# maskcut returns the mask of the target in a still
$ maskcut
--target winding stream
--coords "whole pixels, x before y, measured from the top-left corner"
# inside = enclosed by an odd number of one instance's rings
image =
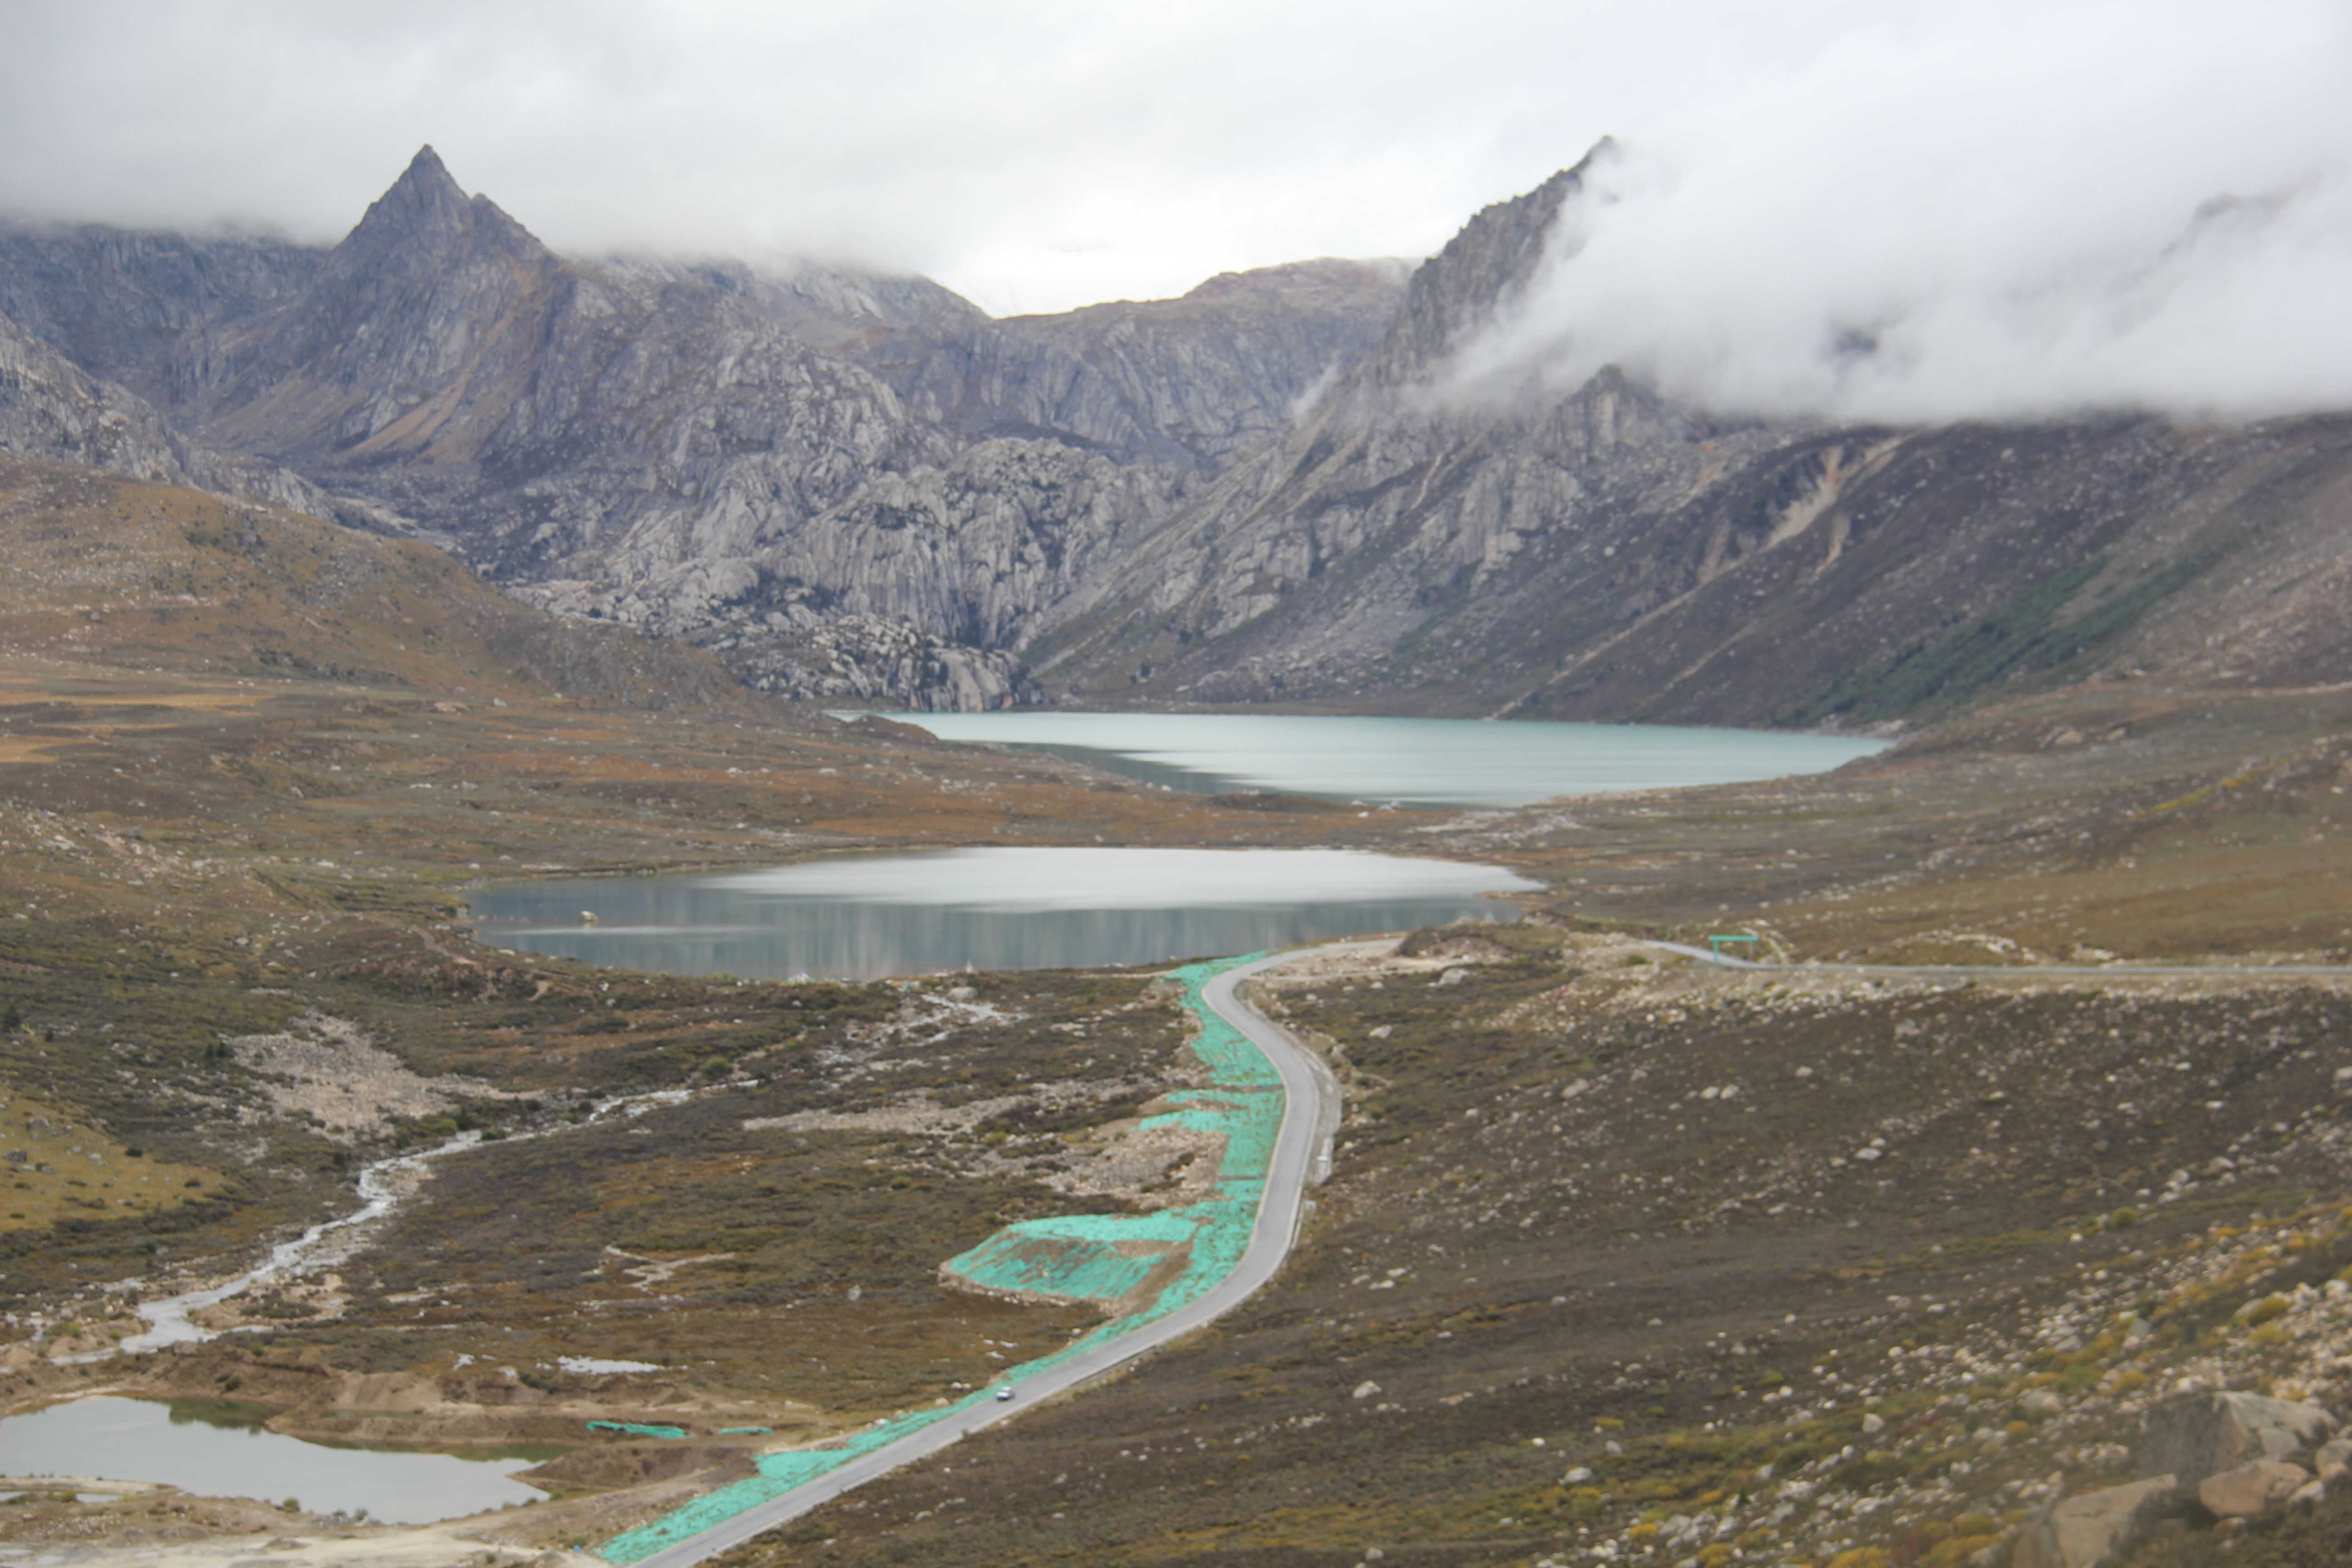
[[[225,1282],[136,1305],[135,1311],[151,1325],[146,1332],[124,1338],[110,1350],[60,1360],[87,1363],[215,1338],[226,1331],[207,1330],[194,1321],[194,1314],[269,1281],[297,1278],[345,1260],[372,1239],[419,1188],[432,1163],[480,1145],[482,1133],[469,1130],[434,1148],[388,1157],[362,1166],[355,1181],[362,1205],[345,1215],[312,1226],[297,1237],[275,1245],[263,1263]],[[692,1091],[673,1089],[623,1096],[597,1104],[581,1125],[640,1114],[656,1105],[681,1103]],[[509,1142],[542,1138],[576,1129],[570,1126],[509,1133]]]

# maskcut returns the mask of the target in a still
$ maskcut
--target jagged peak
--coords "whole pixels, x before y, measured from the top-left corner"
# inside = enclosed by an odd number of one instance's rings
[[[428,142],[421,144],[397,183],[417,180],[427,181],[436,180],[445,181],[455,189],[457,184],[436,150]]]
[[[1486,322],[1512,294],[1526,286],[1541,258],[1547,239],[1562,206],[1598,165],[1619,152],[1615,139],[1604,135],[1571,167],[1559,171],[1530,191],[1481,209],[1438,254],[1412,275],[1403,301],[1387,336],[1369,363],[1377,380],[1393,384],[1417,379],[1458,345],[1465,334]]]
[[[467,195],[431,144],[422,145],[397,180],[375,201],[337,249],[341,261],[330,267],[373,266],[394,255],[427,256],[446,252],[452,246],[492,248],[511,254],[545,256],[544,247],[520,224],[484,195]]]
[[[421,146],[399,177],[370,206],[343,243],[365,245],[372,239],[400,239],[454,229],[461,225],[470,202],[430,143]]]

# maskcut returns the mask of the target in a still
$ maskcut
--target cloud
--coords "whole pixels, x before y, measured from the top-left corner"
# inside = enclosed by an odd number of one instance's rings
[[[432,142],[456,174],[566,251],[795,253],[929,271],[999,310],[1056,309],[1108,296],[1176,293],[1218,270],[1328,255],[1422,254],[1442,243],[1469,207],[1543,177],[1607,110],[1522,60],[1512,79],[1475,90],[1483,54],[1502,36],[1560,60],[1577,5],[1554,16],[1512,0],[1465,0],[1455,28],[1414,43],[1426,20],[1398,0],[1318,0],[1268,9],[1247,0],[1148,4],[1019,0],[979,6],[925,0],[576,0],[363,6],[304,0],[31,0],[10,8],[8,48],[0,51],[0,211],[141,225],[258,224],[322,241],[341,236],[422,142]]]
[[[1627,147],[1509,334],[1486,342],[1468,370],[1490,384],[1574,377],[1614,361],[1722,409],[1919,418],[2107,405],[2245,414],[2352,404],[2352,49],[2342,0],[1457,0],[1441,11],[1396,0],[461,0],[373,6],[318,0],[14,0],[0,60],[0,212],[163,226],[248,224],[331,242],[428,140],[456,173],[566,253],[802,255],[929,273],[999,313],[1181,292],[1213,272],[1318,256],[1427,255],[1479,206],[1532,187],[1609,132]]]
[[[341,235],[423,142],[434,142],[457,175],[567,252],[801,253],[929,272],[1001,312],[1181,291],[1216,271],[1316,257],[1429,254],[1476,207],[1536,184],[1608,129],[1675,122],[1769,65],[1799,59],[1895,0],[1798,0],[1768,9],[1738,0],[1456,0],[1441,14],[1402,0],[996,0],[989,5],[913,0],[421,0],[384,7],[323,0],[14,0],[0,60],[0,212],[150,226],[262,225],[327,242]]]
[[[2147,5],[1978,3],[1865,20],[1704,110],[1625,138],[1560,217],[1541,274],[1512,317],[1459,357],[1454,392],[1516,395],[1531,377],[1559,389],[1614,363],[1676,398],[1727,414],[1903,420],[2048,416],[2101,409],[2231,418],[2352,406],[2352,43],[2347,12],[2334,5],[2276,3],[2154,15]]]

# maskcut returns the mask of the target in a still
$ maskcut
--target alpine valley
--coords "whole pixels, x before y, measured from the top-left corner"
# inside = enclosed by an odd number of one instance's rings
[[[318,1443],[499,1459],[541,1496],[526,1507],[400,1528],[314,1500],[59,1475],[37,1454],[0,1480],[0,1556],[60,1563],[578,1564],[697,1500],[983,1391],[1107,1321],[1100,1294],[977,1287],[947,1262],[1083,1217],[1151,1231],[1221,1179],[1202,1021],[1157,967],[783,981],[640,973],[504,949],[467,906],[493,880],[749,869],[850,853],[996,846],[1360,849],[1501,865],[1534,885],[1490,922],[1402,933],[1267,970],[1244,995],[1322,1060],[1341,1100],[1331,1155],[1278,1274],[1217,1322],[734,1548],[737,1567],[1082,1564],[1993,1568],[2318,1563],[2351,1553],[2352,1006],[2352,413],[2200,425],[2119,409],[2033,422],[1896,426],[1743,416],[1675,402],[1630,371],[1472,386],[1460,369],[1575,252],[1591,159],[1477,214],[1429,259],[1322,259],[1213,278],[1179,298],[998,320],[929,280],[826,263],[556,254],[425,149],[338,245],[10,221],[0,229],[0,1417],[109,1392]],[[1886,749],[1813,777],[1440,811],[1252,792],[1186,796],[1072,762],[827,710],[1045,708],[1663,722],[1867,733]],[[253,1275],[273,1247],[340,1220],[299,1269]],[[1723,935],[1754,942],[1754,968],[1706,960]]]

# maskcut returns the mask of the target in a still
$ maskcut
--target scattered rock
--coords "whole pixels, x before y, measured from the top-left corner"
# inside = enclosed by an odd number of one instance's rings
[[[1874,1413],[1869,1413],[1864,1415],[1861,1424],[1861,1429],[1866,1435],[1875,1436],[1885,1430],[1886,1424],[1885,1418]]]
[[[2195,1486],[2209,1477],[2260,1461],[2296,1462],[2332,1436],[2337,1423],[2318,1405],[2284,1401],[2248,1393],[2191,1394],[2151,1410],[2145,1417],[2137,1467],[2143,1476],[2168,1473],[2177,1476],[2182,1488]]]
[[[2171,1475],[2159,1475],[2145,1480],[2083,1494],[2028,1516],[2019,1534],[2011,1561],[2013,1568],[2092,1568],[2126,1547],[2169,1501],[2177,1483]]]
[[[1381,1386],[1376,1382],[1366,1380],[1355,1387],[1352,1394],[1353,1398],[1360,1401],[1379,1394],[1383,1392]]]
[[[2352,1438],[2339,1436],[2322,1446],[2315,1456],[2314,1466],[2318,1480],[2324,1483],[2332,1483],[2342,1478],[2352,1466]]]
[[[2063,1402],[2057,1394],[2046,1389],[2028,1391],[2019,1401],[2021,1408],[2030,1415],[2047,1416],[2057,1415],[2063,1407]]]
[[[2199,1483],[2196,1496],[2207,1510],[2220,1519],[2242,1518],[2260,1513],[2273,1505],[2286,1500],[2314,1478],[2299,1465],[2275,1460],[2263,1460],[2210,1475]]]

